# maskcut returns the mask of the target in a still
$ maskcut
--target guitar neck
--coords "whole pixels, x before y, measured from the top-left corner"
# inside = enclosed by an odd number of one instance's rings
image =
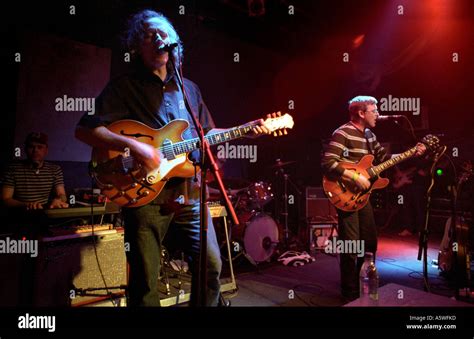
[[[378,175],[382,172],[404,161],[413,156],[416,152],[416,147],[414,147],[400,154],[395,157],[388,160],[378,165],[371,168],[371,172],[372,171],[374,176]]]
[[[258,125],[259,121],[257,120],[243,125],[234,127],[214,133],[205,136],[206,141],[212,146],[243,137],[253,130],[253,128]],[[199,144],[200,142],[199,138],[190,139],[175,143],[172,145],[173,149],[175,155],[191,152],[199,148]]]

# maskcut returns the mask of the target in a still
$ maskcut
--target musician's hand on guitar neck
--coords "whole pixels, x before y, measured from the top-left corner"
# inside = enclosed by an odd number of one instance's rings
[[[258,121],[258,125],[256,125],[253,129],[252,128],[253,134],[247,135],[248,138],[254,138],[259,136],[263,134],[271,134],[271,131],[265,126],[265,122],[264,119],[259,119]],[[271,117],[270,113],[266,116]]]
[[[422,143],[417,143],[416,148],[416,153],[414,153],[418,156],[419,156],[423,155],[426,151],[427,150],[426,146]]]
[[[136,141],[130,145],[130,149],[131,153],[138,163],[142,165],[145,171],[149,172],[159,167],[161,160],[160,154],[159,154],[158,150],[154,148],[154,147],[144,143]]]
[[[343,178],[344,177],[349,180],[354,181],[358,188],[365,191],[369,189],[371,185],[370,181],[362,174],[356,172],[352,170],[348,170],[346,169],[343,174]]]
[[[263,119],[259,119],[258,121],[258,125],[255,126],[252,130],[254,134],[250,138],[264,134],[271,134],[272,132],[272,128],[266,125],[267,121]],[[267,114],[267,120],[278,119],[276,118],[281,118],[281,112],[275,112],[277,113]],[[280,130],[279,132],[279,136],[283,134]],[[275,136],[277,135],[275,131],[273,131]],[[284,134],[286,134],[286,130],[285,132]]]
[[[256,125],[252,130],[255,136],[263,134],[269,134],[272,132],[266,128],[264,124],[264,120],[263,119],[259,119],[259,125]]]

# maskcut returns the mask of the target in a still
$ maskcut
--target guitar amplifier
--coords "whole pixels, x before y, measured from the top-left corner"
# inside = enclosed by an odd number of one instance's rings
[[[306,187],[305,206],[305,217],[308,223],[319,222],[337,222],[337,213],[336,209],[330,202],[327,198],[324,192],[322,187]]]
[[[39,253],[36,266],[34,306],[59,307],[78,306],[99,301],[107,298],[107,291],[116,295],[124,294],[124,289],[127,283],[126,259],[124,245],[124,234],[122,229],[115,229],[103,231],[98,230],[94,235],[83,233],[44,238],[39,247]]]

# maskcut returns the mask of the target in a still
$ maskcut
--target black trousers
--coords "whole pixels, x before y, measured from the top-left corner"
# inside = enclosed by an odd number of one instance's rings
[[[338,209],[339,227],[338,231],[340,240],[349,241],[358,240],[364,242],[364,251],[373,253],[375,259],[375,253],[377,249],[377,228],[375,222],[372,206],[369,202],[365,207],[358,211],[354,212],[345,212]],[[364,261],[364,256],[358,256],[357,253],[340,253],[341,292],[342,296],[352,299],[359,297],[359,275],[360,269]]]
[[[200,251],[200,223],[199,204],[193,205],[182,205],[176,209],[168,210],[162,205],[155,205],[151,204],[141,207],[124,210],[125,226],[125,241],[130,247],[126,254],[129,263],[130,275],[128,290],[130,306],[160,306],[160,297],[158,291],[158,281],[161,263],[161,257],[162,243],[167,232],[170,231],[190,261],[190,267],[192,271],[192,284],[191,299],[195,298],[199,271],[198,259]],[[220,276],[222,264],[220,257],[220,252],[211,216],[208,209],[207,269],[207,293],[206,306],[216,306],[219,300],[220,286]]]

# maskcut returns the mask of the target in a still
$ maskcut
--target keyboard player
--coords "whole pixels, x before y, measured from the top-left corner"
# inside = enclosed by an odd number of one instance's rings
[[[2,199],[5,205],[9,208],[13,208],[17,207],[32,210],[47,208],[63,208],[68,207],[63,178],[63,174],[61,168],[54,164],[45,161],[48,151],[48,138],[46,134],[34,132],[28,135],[25,141],[25,150],[27,159],[13,162],[9,165],[4,175],[2,182]]]
[[[60,167],[44,160],[48,153],[48,138],[46,134],[37,132],[29,133],[25,141],[24,148],[26,155],[26,159],[12,162],[7,168],[2,179],[2,187],[1,200],[8,211],[9,221],[8,230],[3,224],[0,233],[10,233],[9,238],[31,240],[38,239],[44,228],[45,220],[36,212],[45,208],[64,208],[68,207],[62,171]],[[18,281],[16,285],[18,296],[18,306],[32,306],[35,275],[35,258],[28,255],[9,256],[8,258],[17,259],[15,273],[10,273],[9,280]]]
[[[41,209],[45,207],[54,208],[61,208],[68,207],[62,171],[60,167],[44,160],[48,153],[48,136],[43,133],[32,132],[26,137],[25,146],[26,160],[13,161],[8,167],[4,175],[2,182],[2,200],[8,208],[20,207],[29,210]]]

